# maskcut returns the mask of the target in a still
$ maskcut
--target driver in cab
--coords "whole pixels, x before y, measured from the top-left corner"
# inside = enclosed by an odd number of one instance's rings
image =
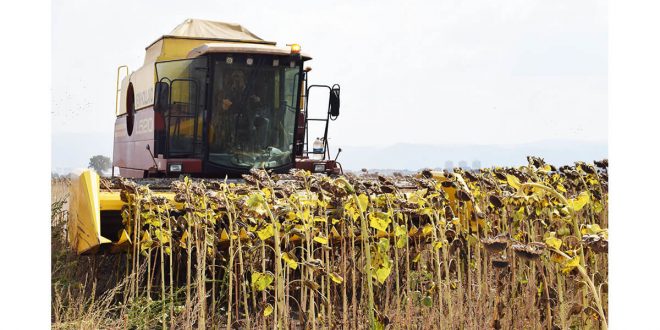
[[[226,80],[223,96],[221,104],[223,110],[226,111],[237,108],[246,108],[241,105],[246,105],[251,106],[259,104],[261,100],[258,96],[253,94],[246,98],[245,92],[246,88],[246,82],[245,73],[240,70],[234,70],[231,74],[230,79]]]
[[[263,125],[263,118],[256,118],[256,111],[261,105],[261,98],[254,93],[254,89],[247,86],[246,76],[244,71],[237,69],[226,75],[224,81],[222,90],[216,94],[215,104],[216,114],[212,120],[212,126],[219,128],[219,132],[214,132],[212,139],[216,145],[227,147],[234,147],[240,145],[244,148],[251,149],[255,148],[254,142],[250,142],[253,130],[260,131]]]

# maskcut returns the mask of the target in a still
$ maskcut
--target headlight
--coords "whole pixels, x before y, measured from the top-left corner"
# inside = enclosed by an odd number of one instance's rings
[[[169,172],[181,172],[182,170],[182,165],[180,164],[170,164],[169,167]]]
[[[325,164],[323,163],[319,163],[314,165],[314,171],[315,173],[324,172],[325,170]]]

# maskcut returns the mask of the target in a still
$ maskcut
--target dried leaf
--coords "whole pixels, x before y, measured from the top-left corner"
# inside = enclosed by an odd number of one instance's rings
[[[308,280],[304,280],[303,283],[304,285],[313,290],[318,290],[320,287],[320,285],[312,281]]]
[[[431,307],[433,304],[432,298],[431,296],[427,296],[422,299],[422,304],[427,307]]]

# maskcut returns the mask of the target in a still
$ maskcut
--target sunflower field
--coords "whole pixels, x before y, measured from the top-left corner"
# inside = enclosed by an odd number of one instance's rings
[[[150,185],[126,180],[105,183],[120,188],[125,205],[121,217],[130,242],[127,253],[87,257],[75,261],[65,253],[53,254],[53,328],[226,329],[576,329],[607,328],[608,238],[608,160],[555,167],[536,157],[529,157],[527,166],[486,168],[478,170],[422,171],[416,176],[364,174],[332,177],[296,170],[288,174],[271,174],[256,169],[239,181],[182,178],[170,184],[176,195],[173,200],[160,197]],[[53,231],[66,215],[59,212]]]

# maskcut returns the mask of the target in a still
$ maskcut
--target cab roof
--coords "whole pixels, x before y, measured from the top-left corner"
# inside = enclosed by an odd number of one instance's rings
[[[287,56],[292,54],[290,47],[278,47],[274,45],[239,43],[206,43],[191,50],[188,54],[187,58],[194,58],[209,53],[235,53],[256,54],[279,55]],[[312,57],[305,53],[301,53],[303,60],[308,60]]]

